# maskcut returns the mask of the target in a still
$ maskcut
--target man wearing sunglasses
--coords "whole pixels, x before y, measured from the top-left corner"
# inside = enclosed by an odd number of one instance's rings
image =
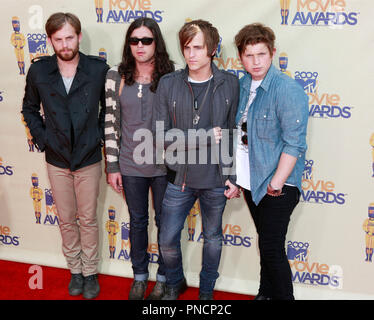
[[[239,94],[238,79],[233,74],[219,70],[212,61],[219,42],[218,30],[207,21],[196,20],[186,23],[179,32],[180,47],[187,65],[185,69],[164,76],[160,81],[155,108],[154,131],[158,140],[164,141],[166,162],[168,170],[168,184],[163,203],[161,221],[160,246],[166,269],[167,290],[163,300],[175,300],[186,288],[186,281],[184,276],[180,240],[186,217],[198,198],[200,202],[204,241],[199,298],[203,300],[213,299],[213,291],[218,274],[222,245],[222,218],[227,199],[237,196],[238,189],[234,183],[236,178],[228,168],[232,165],[223,161],[221,154],[215,154],[217,162],[212,161],[213,148],[220,148],[224,145],[232,147],[232,131],[235,126],[235,117]],[[210,140],[204,145],[201,140],[203,133],[211,132]],[[195,132],[200,144],[196,144],[189,139]],[[171,158],[174,153],[181,161],[174,163]],[[205,148],[207,158],[200,157],[200,151]],[[177,138],[176,143],[169,140],[171,136]],[[163,130],[156,130],[161,122]]]
[[[240,99],[236,120],[238,128],[237,151],[236,155],[237,183],[244,189],[244,195],[254,221],[258,235],[261,269],[260,288],[255,300],[280,299],[294,299],[292,283],[291,271],[285,251],[285,240],[290,217],[299,200],[306,148],[306,136],[308,116],[308,98],[301,87],[293,79],[276,69],[272,64],[272,59],[275,53],[274,43],[275,35],[271,29],[261,24],[252,24],[243,27],[235,37],[235,41],[242,64],[247,72],[240,80]]]
[[[129,300],[143,300],[147,288],[149,259],[148,254],[148,225],[149,217],[148,206],[149,188],[152,191],[156,225],[159,231],[160,223],[161,205],[167,183],[165,166],[156,166],[155,161],[144,163],[137,156],[135,151],[140,142],[133,138],[138,130],[148,130],[151,138],[153,102],[158,83],[161,76],[174,70],[173,62],[169,58],[159,26],[152,18],[138,18],[129,27],[126,34],[122,60],[121,64],[110,69],[107,75],[106,86],[106,99],[107,103],[105,129],[107,172],[108,183],[119,193],[124,192],[125,197],[130,217],[130,227],[131,259],[134,275],[134,280],[129,295]],[[148,299],[159,299],[163,296],[165,289],[165,274],[162,256],[159,254],[158,262],[157,281]],[[153,141],[149,141],[146,152],[153,150]]]

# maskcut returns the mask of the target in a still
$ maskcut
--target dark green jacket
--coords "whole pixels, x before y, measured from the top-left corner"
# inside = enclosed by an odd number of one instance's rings
[[[41,58],[31,65],[27,74],[25,92],[23,103],[22,112],[35,144],[41,151],[45,151],[46,161],[55,166],[62,168],[68,168],[73,171],[102,160],[101,147],[104,136],[105,94],[104,89],[106,72],[109,68],[102,58],[89,56],[79,53],[80,58],[76,73],[68,95],[66,91],[62,78],[58,68],[56,55]],[[41,107],[43,111],[41,115]]]

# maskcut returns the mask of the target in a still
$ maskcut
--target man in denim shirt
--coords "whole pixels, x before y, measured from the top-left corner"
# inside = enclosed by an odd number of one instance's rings
[[[275,51],[274,45],[275,35],[271,29],[261,24],[256,23],[243,27],[235,38],[240,58],[247,73],[240,80],[240,97],[236,120],[238,131],[236,162],[237,168],[237,184],[243,188],[245,197],[258,232],[261,267],[261,275],[260,286],[256,299],[294,299],[292,281],[292,275],[285,251],[285,239],[291,214],[299,200],[301,188],[301,179],[304,167],[308,113],[308,98],[301,87],[292,79],[278,70],[271,64]]]

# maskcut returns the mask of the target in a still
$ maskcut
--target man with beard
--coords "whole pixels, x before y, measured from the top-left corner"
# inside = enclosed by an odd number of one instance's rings
[[[98,228],[96,215],[97,199],[99,192],[99,182],[101,175],[101,148],[104,135],[105,95],[104,89],[106,72],[109,68],[102,58],[85,55],[79,51],[79,44],[82,38],[80,20],[72,13],[54,13],[47,21],[45,26],[49,44],[53,47],[55,54],[49,57],[41,57],[31,65],[27,75],[22,113],[33,138],[33,142],[41,151],[45,151],[49,180],[59,216],[59,223],[62,239],[62,250],[71,273],[71,280],[68,287],[70,295],[82,295],[87,299],[95,298],[100,290],[97,277],[98,253]],[[44,114],[44,120],[40,112],[42,103]]]

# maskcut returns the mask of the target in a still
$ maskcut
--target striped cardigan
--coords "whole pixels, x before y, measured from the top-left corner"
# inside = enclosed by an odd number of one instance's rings
[[[111,173],[120,172],[119,160],[121,128],[121,118],[120,95],[121,76],[118,72],[118,66],[114,66],[107,72],[105,87],[106,106],[105,121],[105,142],[106,164],[106,169],[107,173]]]
[[[121,77],[118,71],[118,65],[109,69],[106,76],[105,91],[106,102],[105,125],[104,131],[105,135],[105,145],[106,167],[106,173],[113,173],[120,172],[119,157],[120,152],[121,122],[120,92],[125,84],[123,80],[121,84]],[[157,164],[157,166],[166,170],[165,165],[163,164]],[[180,69],[180,66],[174,65],[175,70]]]

